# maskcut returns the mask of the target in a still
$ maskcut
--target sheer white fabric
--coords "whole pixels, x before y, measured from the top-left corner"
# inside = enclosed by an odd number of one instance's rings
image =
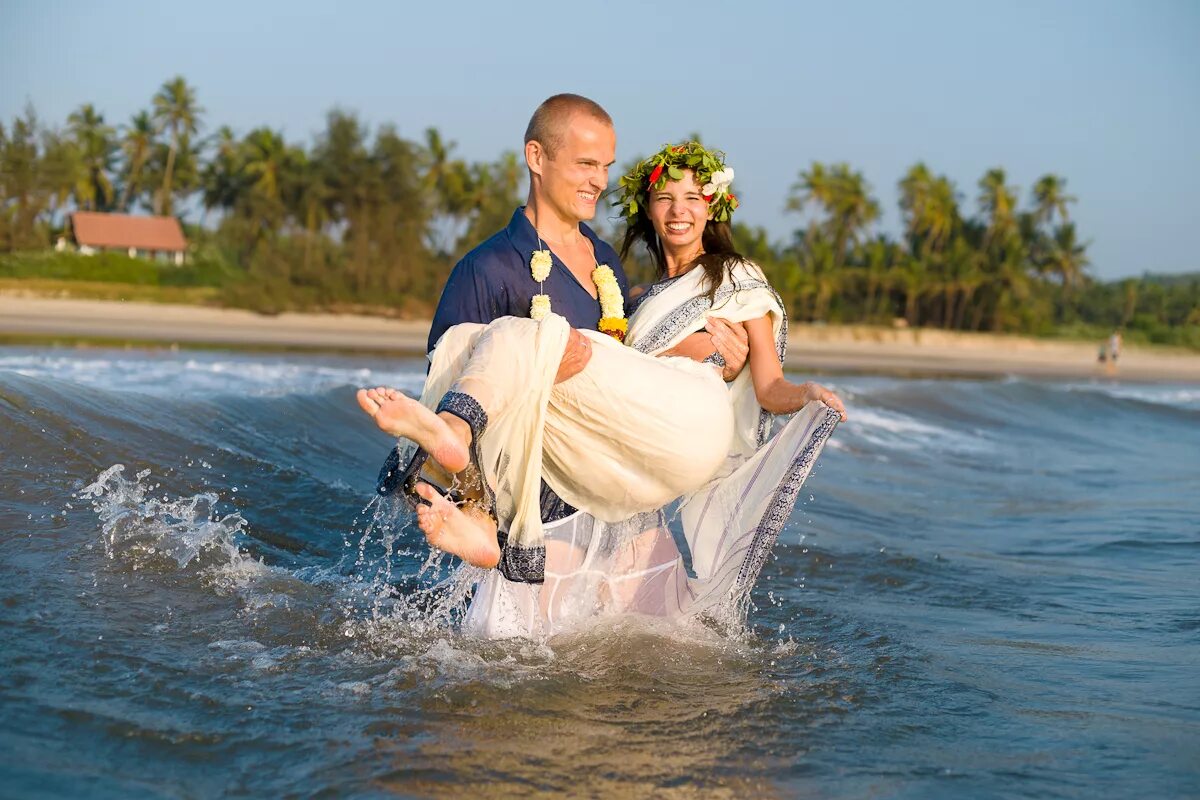
[[[675,524],[686,546],[680,549],[663,513],[644,514],[620,523],[606,523],[583,513],[545,526],[546,563],[544,585],[508,581],[497,571],[488,572],[477,588],[463,624],[465,632],[485,638],[529,637],[540,638],[583,628],[608,615],[636,614],[675,619],[704,616],[732,623],[785,525],[798,493],[838,418],[836,413],[815,402],[794,416],[767,444],[724,479],[691,496],[680,509]]]
[[[686,389],[641,381],[626,371],[622,378],[607,365],[616,382],[606,384],[604,412],[618,428],[600,435],[626,436],[620,425],[643,426],[648,418],[657,429],[649,438],[684,449],[702,440],[719,445],[725,454],[713,480],[684,491],[673,535],[661,510],[608,522],[584,512],[544,527],[545,584],[514,583],[493,570],[480,583],[464,621],[465,631],[483,637],[543,637],[582,627],[611,614],[640,614],[673,619],[701,615],[726,619],[737,614],[785,524],[800,489],[839,417],[820,403],[808,404],[766,442],[770,419],[759,408],[747,370],[722,393],[725,405],[733,414],[733,425],[723,426],[689,418],[686,426],[671,425],[690,404]],[[630,321],[629,346],[648,357],[663,352],[703,326],[709,313],[738,322],[770,315],[779,356],[783,358],[787,332],[785,309],[755,264],[742,263],[718,289],[711,309],[698,270],[655,286]],[[569,491],[571,482],[592,480],[592,465],[585,450],[555,468],[551,485],[575,506],[592,510]],[[580,405],[560,407],[564,421],[589,416],[589,387],[573,396]],[[557,435],[556,447],[570,448],[570,432]],[[630,491],[628,484],[606,484],[617,493]],[[679,374],[700,366],[691,361]],[[611,352],[630,354],[629,347]],[[680,359],[655,359],[668,364]]]

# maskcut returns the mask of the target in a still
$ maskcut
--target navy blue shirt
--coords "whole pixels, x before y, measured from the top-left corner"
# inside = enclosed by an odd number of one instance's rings
[[[524,213],[524,207],[518,207],[507,227],[466,254],[454,268],[442,293],[431,327],[427,347],[429,352],[448,328],[460,323],[468,322],[485,324],[504,316],[528,317],[533,296],[541,292],[550,296],[553,312],[563,316],[573,328],[597,330],[600,318],[600,304],[576,278],[559,258],[552,254],[553,267],[541,289],[532,276],[529,264],[533,251],[539,248],[537,233]],[[586,225],[581,223],[578,228],[593,243],[597,263],[611,267],[628,304],[628,281],[616,251],[599,237]]]

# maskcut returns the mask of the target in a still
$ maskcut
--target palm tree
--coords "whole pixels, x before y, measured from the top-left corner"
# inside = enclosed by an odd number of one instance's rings
[[[333,221],[350,223],[346,238],[353,238],[354,220],[363,204],[371,170],[370,155],[366,146],[367,130],[354,115],[335,109],[327,115],[326,130],[319,138],[313,153],[313,160],[317,164],[324,183],[328,188],[327,212]]]
[[[124,211],[128,211],[133,197],[139,193],[143,170],[151,155],[156,133],[153,120],[149,112],[142,110],[133,116],[126,127],[120,144],[125,157],[126,167],[126,175],[119,208]]]
[[[865,277],[866,293],[864,308],[865,317],[869,320],[877,319],[880,315],[880,290],[884,288],[889,273],[896,262],[896,249],[886,236],[879,235],[866,244],[862,251],[863,273]]]
[[[877,201],[869,195],[870,188],[862,174],[851,170],[846,163],[834,164],[828,171],[823,164],[814,162],[808,171],[800,173],[798,182],[794,185],[786,206],[788,210],[801,211],[811,203],[822,208],[830,216],[824,224],[830,234],[840,263],[844,262],[846,246],[857,241],[868,225],[878,219],[880,211]]]
[[[828,267],[832,275],[819,277],[815,313],[822,316],[827,310],[829,297],[826,293],[839,279],[837,274],[845,263],[850,245],[858,243],[861,236],[880,215],[879,203],[870,196],[869,186],[861,173],[852,171],[847,163],[837,163],[829,169],[815,161],[807,171],[802,171],[787,201],[786,209],[801,212],[810,204],[820,207],[828,217],[809,231],[811,237],[819,229],[824,231],[826,240],[820,243],[812,242],[809,249],[814,252],[828,253],[830,259]]]
[[[901,211],[914,252],[920,252],[926,257],[943,248],[957,225],[959,216],[957,191],[946,176],[933,176],[922,162],[913,166],[899,183]]]
[[[51,204],[54,191],[52,176],[55,166],[55,159],[48,146],[53,135],[42,130],[32,105],[27,105],[24,116],[14,118],[11,130],[0,153],[0,214],[3,218],[4,234],[0,244],[6,250],[34,247],[46,244],[44,239],[38,239],[37,220]]]
[[[1083,278],[1085,269],[1089,264],[1086,254],[1087,244],[1078,242],[1074,223],[1066,222],[1055,229],[1047,257],[1047,264],[1050,269],[1057,273],[1061,281],[1065,295],[1070,296],[1076,286]]]
[[[328,219],[327,206],[329,191],[324,182],[320,169],[320,165],[315,162],[300,148],[294,148],[289,159],[293,173],[290,188],[288,202],[294,217],[302,224],[304,231],[304,252],[302,264],[304,273],[307,274],[310,266],[312,246]]]
[[[250,182],[250,191],[261,200],[272,206],[278,205],[281,200],[281,188],[284,172],[287,167],[288,149],[281,134],[264,127],[253,130],[244,138],[242,167]]]
[[[466,202],[468,174],[465,165],[461,160],[449,158],[451,153],[455,147],[455,143],[445,141],[436,128],[430,127],[425,130],[425,148],[424,152],[425,170],[423,183],[426,190],[432,194],[439,210],[450,215],[462,214]]]
[[[1052,174],[1047,174],[1038,179],[1032,190],[1035,207],[1034,214],[1035,221],[1040,224],[1049,224],[1053,222],[1053,217],[1056,212],[1063,223],[1070,221],[1067,204],[1076,202],[1076,198],[1065,193],[1066,179]]]
[[[216,207],[227,211],[233,209],[241,199],[246,181],[242,170],[243,154],[240,144],[229,126],[221,126],[209,141],[215,151],[203,169],[201,176],[202,201],[206,214]]]
[[[117,145],[113,142],[114,130],[105,124],[103,115],[97,112],[91,103],[83,105],[68,117],[68,128],[78,149],[82,167],[75,193],[76,203],[82,209],[103,209],[111,206],[115,194],[110,174]]]
[[[1006,185],[1006,172],[1001,168],[994,168],[987,171],[978,184],[980,191],[978,198],[980,208],[988,222],[987,246],[997,242],[1002,243],[1016,231],[1016,190]]]
[[[170,145],[161,189],[155,201],[154,210],[156,214],[170,214],[172,203],[172,186],[176,158],[182,137],[193,135],[199,128],[199,117],[204,110],[196,104],[195,91],[186,82],[182,76],[177,76],[162,86],[153,99],[155,120],[160,124],[160,130],[170,130]]]
[[[906,298],[906,317],[910,324],[916,324],[918,298],[932,293],[937,285],[941,287],[944,303],[943,323],[948,325],[950,308],[956,291],[954,273],[961,265],[948,265],[946,254],[947,247],[955,240],[962,224],[958,206],[959,196],[952,182],[944,176],[934,176],[923,162],[919,162],[911,167],[899,183],[900,205],[911,257],[922,263],[920,268],[910,264],[906,266],[902,280]]]

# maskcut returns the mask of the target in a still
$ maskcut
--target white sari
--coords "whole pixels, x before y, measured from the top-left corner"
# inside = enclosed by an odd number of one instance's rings
[[[577,377],[549,390],[542,419],[546,426],[543,472],[549,485],[582,512],[538,530],[544,583],[513,582],[494,570],[484,574],[463,624],[467,631],[486,637],[545,636],[584,625],[605,614],[636,613],[669,618],[736,615],[788,518],[802,485],[839,417],[821,403],[809,403],[768,441],[771,418],[758,405],[748,368],[720,392],[730,419],[711,409],[713,368],[684,359],[655,357],[702,328],[708,314],[739,322],[770,315],[779,358],[783,359],[788,326],[782,304],[755,264],[743,263],[734,268],[709,303],[699,269],[652,287],[631,318],[626,350],[599,333],[592,363]],[[619,502],[634,496],[641,503],[670,489],[656,486],[649,492],[611,480],[660,481],[663,462],[691,469],[679,507],[682,539],[678,544],[658,503],[618,517],[611,512],[637,506]],[[623,457],[636,456],[636,469],[623,470],[589,456],[591,446],[570,450],[572,437],[612,436],[615,423]],[[578,484],[599,481],[618,497],[595,502],[577,491]],[[505,485],[505,455],[492,455],[491,479]],[[722,454],[715,467],[693,465],[715,449]],[[432,375],[426,394],[445,390]],[[599,429],[576,422],[606,417]],[[498,492],[497,512],[508,508]],[[631,440],[618,434],[636,430]]]

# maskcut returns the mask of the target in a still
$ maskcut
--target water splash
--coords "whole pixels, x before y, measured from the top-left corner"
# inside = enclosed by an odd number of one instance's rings
[[[175,500],[147,497],[158,485],[147,482],[151,470],[140,471],[131,482],[124,477],[125,465],[116,464],[103,472],[90,484],[77,493],[77,497],[89,500],[100,521],[102,539],[108,559],[127,559],[136,569],[165,557],[173,561],[176,568],[184,568],[202,556],[213,555],[216,562],[236,571],[254,571],[263,565],[241,551],[236,540],[246,527],[246,521],[238,512],[222,515],[215,509],[221,498],[211,491]]]
[[[483,571],[464,565],[454,565],[451,558],[443,552],[429,547],[414,531],[414,516],[402,499],[392,496],[374,498],[363,511],[368,521],[363,525],[356,541],[344,540],[348,556],[353,553],[354,561],[344,566],[350,572],[340,594],[346,622],[343,632],[345,636],[381,641],[402,637],[439,635],[455,629],[465,613]],[[413,570],[414,560],[420,564]]]

